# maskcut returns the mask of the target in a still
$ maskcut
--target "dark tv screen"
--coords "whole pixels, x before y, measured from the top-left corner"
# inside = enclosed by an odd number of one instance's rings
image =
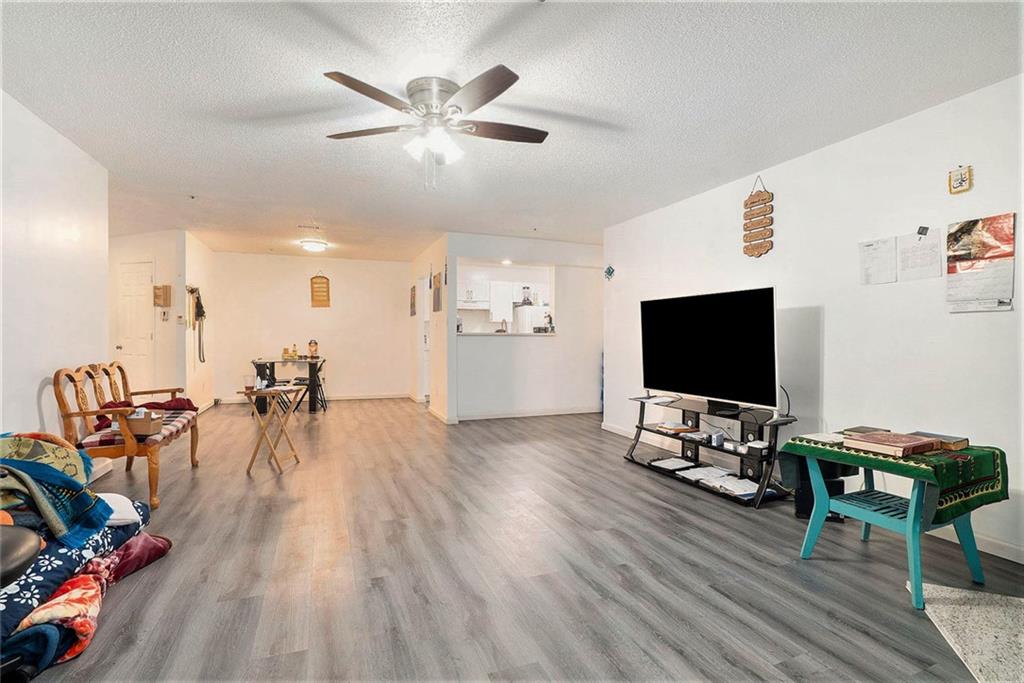
[[[641,302],[643,380],[645,388],[746,405],[777,408],[777,385],[774,287],[645,301]]]

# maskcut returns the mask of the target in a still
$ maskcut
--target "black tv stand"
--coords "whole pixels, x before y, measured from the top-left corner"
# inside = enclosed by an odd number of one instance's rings
[[[739,503],[759,508],[765,500],[781,499],[789,495],[785,490],[770,486],[771,477],[777,462],[778,428],[798,421],[794,416],[776,416],[773,411],[761,408],[746,407],[731,403],[680,398],[672,396],[652,396],[649,391],[646,396],[630,398],[640,404],[638,421],[634,438],[625,455],[626,460],[688,484],[704,489]],[[736,496],[678,476],[681,472],[701,466],[700,453],[702,448],[740,458],[740,477],[758,482],[756,493],[751,497]],[[682,411],[682,424],[699,430],[702,415],[738,420],[742,430],[740,442],[728,439],[719,447],[685,434],[676,434],[660,430],[657,423],[645,424],[645,411],[648,403],[661,407]],[[660,457],[647,461],[639,460],[633,455],[644,431],[680,442],[680,458],[690,464],[682,469],[665,469],[651,463],[666,459]],[[766,441],[769,445],[759,453],[740,453],[737,448],[752,441]]]

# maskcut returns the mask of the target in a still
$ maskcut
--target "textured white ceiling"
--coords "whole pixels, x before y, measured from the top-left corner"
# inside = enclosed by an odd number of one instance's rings
[[[111,173],[111,233],[116,234],[187,227],[215,250],[293,253],[300,223],[320,223],[336,257],[410,259],[443,230],[491,233],[599,243],[602,228],[1011,76],[1020,70],[1020,5],[932,4],[572,4],[550,2],[511,4],[3,4],[3,88],[100,161]],[[341,141],[324,139],[329,133],[401,122],[404,116],[329,81],[320,74],[338,69],[400,96],[412,76],[445,75],[461,83],[499,62],[519,73],[521,81],[473,117],[549,129],[544,145],[527,145],[460,137],[466,157],[444,171],[438,191],[423,191],[420,168],[402,149],[407,134]]]

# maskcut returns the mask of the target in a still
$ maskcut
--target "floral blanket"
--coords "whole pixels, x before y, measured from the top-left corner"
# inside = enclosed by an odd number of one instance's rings
[[[59,543],[48,530],[42,533],[46,546],[34,562],[18,580],[0,590],[0,639],[6,640],[28,614],[51,597],[60,586],[83,568],[91,559],[108,555],[112,553],[141,531],[149,523],[150,513],[148,506],[139,502],[133,502],[135,509],[139,512],[142,524],[133,524],[115,527],[106,527],[86,540],[81,548],[70,548]]]
[[[171,547],[171,542],[165,538],[142,532],[132,538],[110,555],[92,558],[82,570],[60,586],[49,600],[32,611],[20,624],[14,635],[5,642],[5,652],[21,655],[23,664],[29,662],[38,672],[53,664],[67,661],[77,656],[89,646],[96,632],[103,596],[110,585],[165,555]]]

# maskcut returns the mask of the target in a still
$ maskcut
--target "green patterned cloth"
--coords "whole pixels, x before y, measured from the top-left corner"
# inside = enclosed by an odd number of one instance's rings
[[[945,524],[984,505],[1008,499],[1007,467],[1005,454],[1001,449],[983,446],[972,446],[959,451],[940,450],[908,456],[893,456],[869,452],[838,445],[828,445],[795,437],[782,446],[781,452],[793,455],[807,456],[920,480],[936,486],[939,490],[937,505],[932,525]]]

